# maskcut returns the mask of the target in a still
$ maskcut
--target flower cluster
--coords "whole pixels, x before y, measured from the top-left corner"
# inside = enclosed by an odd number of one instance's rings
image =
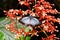
[[[59,38],[57,38],[55,34],[53,34],[51,35],[46,38],[42,38],[42,40],[59,40]]]
[[[42,32],[46,34],[47,37],[46,38],[42,38],[42,40],[56,40],[56,38],[55,37],[56,35],[54,34],[55,31],[58,32],[58,30],[56,30],[57,26],[54,25],[55,22],[57,22],[60,23],[60,19],[59,18],[56,18],[55,17],[49,14],[57,14],[59,12],[56,9],[53,9],[53,7],[52,6],[54,6],[54,4],[50,4],[50,3],[44,0],[24,0],[24,1],[18,0],[20,5],[23,7],[23,5],[27,6],[28,9],[24,11],[24,10],[21,9],[19,10],[18,9],[10,9],[9,11],[6,11],[6,14],[7,16],[12,21],[11,24],[8,25],[6,25],[6,29],[9,29],[11,32],[13,32],[13,33],[17,34],[15,35],[16,36],[16,38],[19,38],[22,35],[26,36],[26,35],[31,35],[31,36],[34,36],[35,35],[38,36],[38,32]],[[17,29],[14,26],[17,23],[14,21],[15,20],[15,17],[17,19],[17,22],[19,19],[21,19],[26,16],[25,15],[28,15],[28,14],[33,17],[38,19],[39,21],[41,21],[41,24],[38,25],[33,27],[33,26],[29,26],[29,30],[32,30],[27,32],[26,31],[24,31],[25,29],[24,28]],[[37,28],[40,28],[40,30],[39,31],[36,30]],[[46,32],[49,32],[50,33],[50,35],[47,34]],[[31,5],[33,5],[31,6]],[[31,7],[32,7],[32,8]]]

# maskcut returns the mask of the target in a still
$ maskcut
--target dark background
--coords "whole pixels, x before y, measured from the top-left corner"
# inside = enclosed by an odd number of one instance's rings
[[[4,14],[3,10],[8,10],[13,8],[14,9],[19,9],[20,8],[19,4],[17,0],[0,0],[0,18],[5,16],[5,12]],[[53,4],[55,4],[54,8],[56,8],[59,12],[60,10],[60,0],[45,0],[48,1]],[[41,36],[37,37],[36,36],[32,37],[32,39],[30,40],[37,40],[37,38],[40,39],[38,38],[45,35],[43,34],[41,33],[38,35],[42,34]],[[60,30],[60,25],[57,23],[54,24],[59,27],[56,29]],[[55,33],[58,35],[56,36],[60,38],[60,32]],[[59,17],[60,19],[60,15],[58,14],[53,16],[57,17],[55,18]]]

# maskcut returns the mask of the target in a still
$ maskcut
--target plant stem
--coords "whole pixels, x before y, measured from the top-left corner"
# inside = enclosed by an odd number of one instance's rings
[[[39,26],[38,26],[44,34],[48,37],[47,33]]]
[[[17,16],[16,19],[16,27],[18,30],[17,21]]]
[[[35,5],[36,3],[36,1],[38,0],[35,0]]]

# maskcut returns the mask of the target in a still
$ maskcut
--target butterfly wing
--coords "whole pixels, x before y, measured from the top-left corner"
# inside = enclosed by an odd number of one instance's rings
[[[20,21],[26,25],[30,25],[29,24],[33,26],[35,26],[41,23],[40,22],[38,19],[28,16],[27,17],[23,17]]]
[[[27,25],[30,24],[30,18],[28,17],[23,17],[20,21],[25,24]]]
[[[35,18],[34,18],[30,20],[30,24],[34,26],[40,24],[39,20]]]

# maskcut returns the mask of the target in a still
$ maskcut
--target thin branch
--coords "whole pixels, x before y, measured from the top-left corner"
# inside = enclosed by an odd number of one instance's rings
[[[38,26],[44,34],[48,37],[47,33],[39,26]]]

